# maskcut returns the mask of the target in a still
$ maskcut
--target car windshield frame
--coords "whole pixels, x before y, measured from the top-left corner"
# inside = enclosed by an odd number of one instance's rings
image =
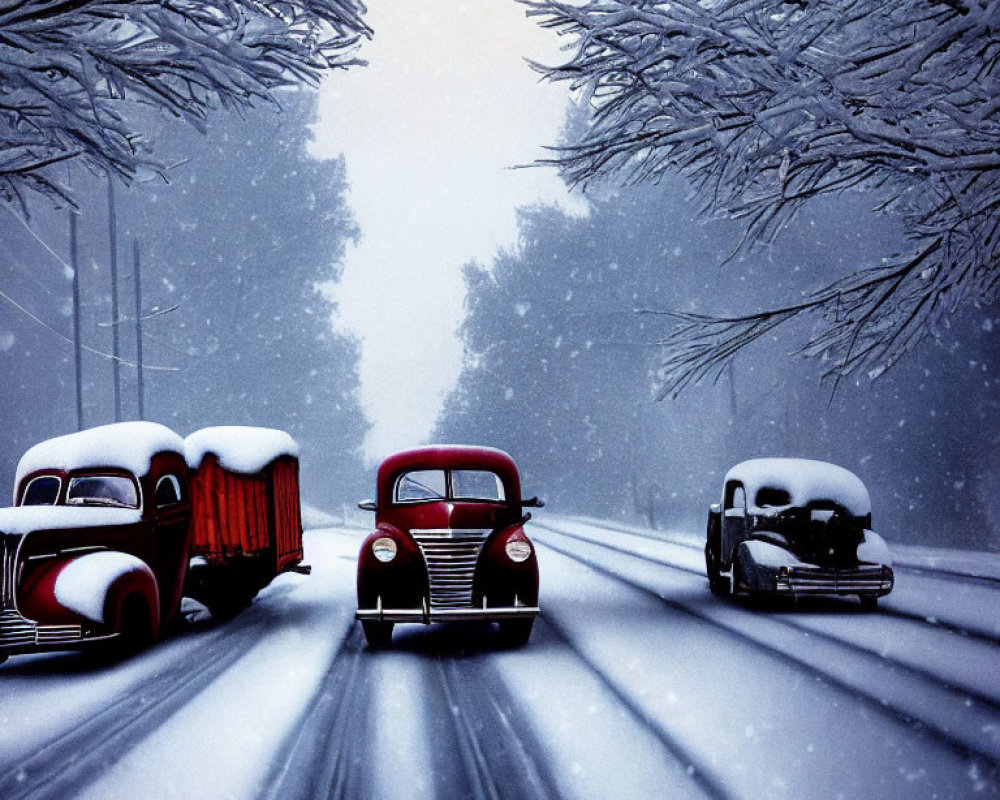
[[[103,472],[98,473],[90,472],[81,474],[71,475],[68,481],[64,504],[68,506],[110,507],[115,508],[140,509],[142,500],[140,487],[132,476],[123,473]],[[108,494],[104,495],[91,494],[74,497],[74,489],[82,483],[88,481],[98,482],[105,481],[103,488]],[[118,490],[127,485],[131,491],[127,494],[120,494]]]
[[[392,504],[398,506],[405,506],[425,503],[448,502],[487,503],[497,505],[507,505],[506,492],[502,477],[493,470],[478,468],[466,468],[437,467],[412,469],[401,472],[393,481]],[[456,493],[455,474],[486,474],[493,478],[496,495],[491,498],[472,494]],[[441,493],[436,485],[430,485],[426,482],[413,480],[412,483],[427,490],[430,496],[400,498],[400,487],[409,476],[427,473],[444,474],[444,494]]]

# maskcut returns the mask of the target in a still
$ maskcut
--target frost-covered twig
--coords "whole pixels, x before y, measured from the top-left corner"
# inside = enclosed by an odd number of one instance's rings
[[[365,8],[361,0],[293,0],[279,3],[250,0],[128,0],[81,0],[58,3],[47,0],[24,0],[0,7],[0,199],[26,210],[26,197],[37,191],[56,202],[72,204],[72,195],[53,168],[67,158],[82,159],[92,170],[130,180],[144,170],[160,170],[149,143],[129,125],[125,112],[129,103],[148,104],[199,127],[218,106],[238,108],[273,99],[273,90],[302,81],[315,82],[324,71],[358,64],[358,42],[372,33],[363,20]]]
[[[591,100],[591,123],[577,140],[555,150],[553,159],[571,183],[585,185],[614,178],[629,182],[656,181],[670,171],[686,175],[705,211],[744,220],[743,248],[770,242],[814,198],[850,190],[876,193],[880,209],[900,215],[912,247],[883,267],[861,271],[814,294],[806,304],[730,319],[677,316],[683,323],[666,341],[663,395],[675,394],[691,382],[716,375],[735,352],[792,317],[813,312],[823,315],[823,328],[801,349],[804,354],[825,357],[827,374],[837,377],[862,368],[875,375],[895,363],[931,329],[934,321],[966,301],[989,303],[995,298],[1000,272],[1000,4],[994,0],[915,0],[909,3],[885,3],[880,0],[811,0],[807,3],[764,0],[594,0],[582,4],[547,0],[527,0],[528,14],[570,39],[569,56],[561,66],[536,67],[553,80],[565,80]]]

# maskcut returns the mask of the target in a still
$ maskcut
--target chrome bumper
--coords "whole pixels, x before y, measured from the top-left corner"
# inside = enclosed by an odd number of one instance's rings
[[[82,625],[41,625],[25,618],[15,611],[9,609],[0,612],[0,652],[19,653],[59,649],[63,647],[77,647],[85,640]]]
[[[481,607],[438,608],[428,605],[426,598],[421,609],[387,609],[382,607],[380,601],[374,609],[358,609],[354,617],[358,620],[394,622],[411,622],[428,624],[436,622],[488,621],[496,621],[514,619],[532,619],[540,613],[539,607],[522,605],[515,602],[515,606],[504,606],[490,607],[485,604]]]
[[[796,595],[819,594],[867,594],[886,595],[892,590],[894,580],[892,570],[887,567],[874,566],[849,569],[838,569],[818,567],[781,567],[776,575],[776,592]]]

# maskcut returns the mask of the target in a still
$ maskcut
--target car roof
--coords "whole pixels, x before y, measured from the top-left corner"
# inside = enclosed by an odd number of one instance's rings
[[[101,467],[123,469],[141,477],[148,473],[155,455],[162,452],[171,452],[184,456],[184,442],[178,434],[161,424],[143,421],[130,421],[101,426],[46,440],[30,448],[20,459],[16,472],[15,487],[26,475],[39,470],[50,469],[71,470]]]
[[[735,479],[742,483],[746,491],[748,506],[752,506],[758,490],[764,487],[782,489],[788,492],[793,506],[804,506],[814,500],[829,500],[844,506],[852,515],[861,516],[871,513],[871,503],[867,487],[855,474],[845,468],[827,462],[801,458],[755,458],[736,464],[726,475],[725,484]]]
[[[517,467],[512,457],[504,451],[492,447],[461,445],[429,445],[395,453],[385,458],[379,467],[377,476],[379,505],[385,503],[391,495],[392,483],[397,475],[407,471],[426,469],[452,469],[487,470],[496,473],[504,483],[506,498],[509,503],[520,503],[520,481]]]

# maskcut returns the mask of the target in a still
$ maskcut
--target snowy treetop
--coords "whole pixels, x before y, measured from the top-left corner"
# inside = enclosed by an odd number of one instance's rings
[[[863,516],[871,513],[870,497],[865,484],[855,475],[845,468],[822,461],[797,458],[759,458],[742,462],[733,467],[726,475],[725,482],[738,479],[743,485],[746,493],[748,508],[752,513],[761,511],[754,502],[759,490],[763,488],[779,489],[788,492],[790,499],[789,505],[803,506],[812,501],[825,500],[832,501],[844,506],[852,515]]]
[[[141,518],[141,511],[137,509],[129,509],[91,506],[40,506],[0,507],[0,531],[9,534],[21,535],[40,530],[55,530],[126,525],[138,522]]]
[[[127,470],[137,475],[148,473],[152,457],[158,452],[174,452],[184,455],[184,443],[180,436],[162,424],[140,421],[132,421],[101,426],[44,441],[30,448],[21,458],[17,468],[15,485],[19,485],[24,476],[37,470],[53,468],[67,470],[95,467],[111,467]]]
[[[246,474],[256,473],[281,456],[298,457],[299,449],[294,439],[283,430],[248,426],[219,426],[201,429],[188,436],[184,441],[186,458],[190,469],[198,469],[206,454],[213,453],[223,467],[231,471]]]

